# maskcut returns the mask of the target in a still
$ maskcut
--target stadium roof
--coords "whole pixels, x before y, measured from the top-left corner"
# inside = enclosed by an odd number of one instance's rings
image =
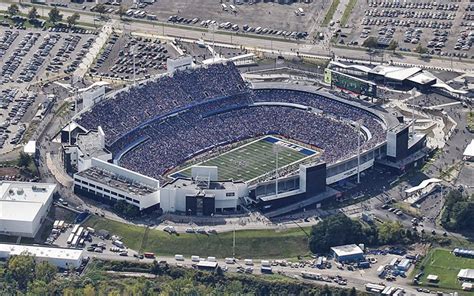
[[[432,178],[424,180],[418,185],[413,187],[406,190],[405,189],[405,193],[410,194],[419,190],[426,188],[429,184],[433,183],[437,183],[441,182],[441,180],[436,178]]]
[[[0,220],[27,221],[33,221],[40,210],[48,201],[55,190],[57,184],[37,183],[15,182],[3,182],[0,186]]]
[[[76,249],[56,248],[36,246],[19,245],[11,244],[0,244],[0,254],[9,256],[18,255],[27,252],[32,255],[39,258],[49,258],[60,259],[77,260],[81,259],[84,250]]]
[[[363,254],[363,250],[358,246],[354,244],[349,244],[351,245],[343,245],[341,246],[331,247],[331,250],[339,257],[340,257]]]
[[[419,73],[407,79],[410,81],[418,84],[423,85],[434,83],[437,81],[437,78],[429,72],[425,72]]]
[[[411,67],[413,68],[402,68],[399,70],[391,71],[387,73],[386,73],[385,77],[393,80],[402,81],[422,71],[421,69],[416,67]]]
[[[471,280],[474,280],[474,269],[461,269],[458,274],[457,277],[459,278]]]
[[[375,67],[370,70],[370,73],[375,74],[381,75],[385,76],[387,73],[400,70],[402,69],[401,67],[389,66],[384,65],[380,65]]]
[[[163,188],[181,188],[185,187],[189,189],[201,190],[199,189],[201,189],[196,182],[188,178],[183,178],[179,177],[171,181],[163,186]],[[235,189],[236,189],[236,183],[240,183],[241,184],[243,182],[225,181],[210,181],[209,184],[209,188],[205,189],[212,190]]]
[[[329,65],[332,66],[339,67],[345,69],[362,71],[367,73],[371,71],[371,68],[362,65],[350,64],[347,65],[336,61],[331,61]]]

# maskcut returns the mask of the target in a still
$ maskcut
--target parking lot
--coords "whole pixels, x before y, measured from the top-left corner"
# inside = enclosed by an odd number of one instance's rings
[[[160,73],[166,72],[166,59],[179,56],[177,52],[168,42],[157,39],[134,36],[127,34],[120,34],[114,33],[109,39],[104,49],[91,69],[89,73],[99,76],[110,78],[132,80],[134,75],[134,63],[135,65],[135,74],[137,79]]]
[[[474,6],[465,0],[459,2],[443,1],[435,2],[427,1],[407,2],[376,0],[372,0],[359,3],[352,13],[351,24],[349,28],[350,34],[345,34],[346,38],[339,39],[340,43],[360,45],[369,37],[374,37],[388,45],[391,40],[397,41],[399,50],[412,52],[419,46],[425,48],[427,54],[455,57],[473,58],[474,52],[471,47],[474,40],[474,35],[471,31],[473,27],[470,21],[471,15]]]
[[[25,133],[34,118],[41,119],[51,106],[53,98],[48,98],[47,94],[30,91],[31,86],[55,77],[62,77],[67,79],[79,65],[95,39],[93,32],[81,29],[69,30],[62,28],[51,28],[47,30],[33,29],[27,31],[19,29],[0,28],[0,137],[0,152],[7,152],[29,139],[24,139]]]
[[[324,16],[331,3],[330,1],[313,1],[309,3],[296,3],[292,5],[287,5],[275,3],[262,2],[224,1],[205,0],[199,1],[171,0],[157,1],[153,4],[141,3],[135,6],[132,0],[105,0],[107,14],[116,14],[121,4],[128,10],[125,17],[140,19],[166,21],[177,24],[193,26],[203,28],[209,28],[212,24],[222,30],[242,34],[252,34],[267,35],[280,38],[307,38],[306,32],[311,32]],[[79,4],[71,3],[65,0],[59,0],[55,3],[61,3],[71,8],[95,11],[95,4],[86,2]]]

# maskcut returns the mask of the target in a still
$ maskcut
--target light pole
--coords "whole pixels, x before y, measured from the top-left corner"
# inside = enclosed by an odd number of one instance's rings
[[[279,175],[278,171],[279,167],[278,162],[278,155],[281,149],[281,146],[277,144],[276,143],[273,147],[273,152],[275,153],[276,157],[276,167],[275,172],[276,178],[275,185],[276,190],[275,193],[277,199],[278,197],[278,181]]]
[[[213,36],[213,43],[212,47],[213,57],[213,63],[215,60],[215,54],[216,56],[215,47],[215,33],[218,27],[218,26],[215,22],[213,25],[212,23],[209,27],[212,32]]]

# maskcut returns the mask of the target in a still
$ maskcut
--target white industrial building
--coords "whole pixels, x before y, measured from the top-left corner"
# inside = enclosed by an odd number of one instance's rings
[[[457,276],[458,280],[463,281],[474,282],[474,269],[461,269],[458,274]]]
[[[113,203],[119,200],[124,200],[128,203],[137,207],[141,210],[147,209],[159,204],[160,200],[159,195],[159,191],[160,185],[158,180],[146,176],[96,158],[91,158],[89,167],[74,174],[74,192],[81,195],[99,200],[103,202]]]
[[[53,200],[53,194],[56,189],[56,184],[20,182],[2,182],[0,186],[0,233],[6,235],[30,237],[35,237],[42,224],[48,212]]]
[[[46,261],[55,266],[65,269],[74,268],[78,268],[81,264],[83,259],[83,255],[84,251],[80,249],[61,248],[57,248],[37,246],[33,246],[9,244],[0,244],[0,258],[4,259],[8,259],[12,256],[19,255],[23,255],[27,254],[35,257],[35,262],[41,262]]]

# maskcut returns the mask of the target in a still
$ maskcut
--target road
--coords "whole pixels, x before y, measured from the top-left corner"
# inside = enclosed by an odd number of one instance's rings
[[[302,272],[310,272],[320,274],[326,278],[340,276],[347,280],[347,287],[353,287],[364,292],[366,283],[379,283],[384,281],[365,270],[348,271],[347,269],[342,270],[338,269],[334,266],[329,269],[318,269],[306,265],[304,267],[279,266],[272,266],[273,273],[287,276],[296,280],[322,285],[337,286],[342,287],[337,283],[331,280],[323,281],[317,281],[304,279],[300,276]],[[160,261],[166,261],[168,264],[180,266],[187,268],[193,268],[192,264],[197,264],[186,257],[184,261],[177,261],[174,257],[166,256],[160,256],[154,259],[139,259],[133,256],[134,252],[129,252],[129,256],[124,257],[113,253],[103,253],[85,252],[89,257],[103,260],[126,261],[130,261],[146,263],[151,263],[155,260]],[[404,288],[408,295],[420,295],[409,283],[408,279],[398,278],[397,282],[385,282],[384,285],[393,286]],[[224,259],[216,259],[219,266],[228,268],[227,272],[237,273],[237,267],[247,267],[242,260],[237,260],[235,264],[227,264]],[[260,260],[253,260],[253,274],[262,274],[260,270],[261,267]]]
[[[226,31],[217,31],[214,35],[210,32],[203,28],[194,26],[195,27],[176,26],[163,22],[153,22],[133,20],[121,21],[118,16],[114,15],[111,18],[117,22],[115,28],[122,29],[129,31],[138,32],[160,36],[168,36],[188,38],[194,40],[202,39],[206,41],[233,45],[249,51],[277,54],[285,56],[292,56],[303,55],[309,57],[323,57],[328,58],[333,54],[338,57],[345,58],[352,60],[371,61],[375,60],[384,61],[390,60],[396,63],[411,65],[417,65],[422,67],[452,69],[459,71],[469,72],[474,70],[474,63],[469,60],[459,60],[455,61],[440,59],[431,59],[428,63],[419,59],[418,56],[404,55],[394,55],[389,51],[377,57],[360,48],[336,47],[326,47],[322,44],[317,44],[311,43],[311,40],[303,40],[268,38],[264,38],[259,35],[244,33],[230,33]],[[79,10],[81,17],[79,22],[91,24],[97,24],[96,19],[100,15]],[[46,16],[51,8],[38,4],[40,15]],[[65,18],[77,11],[67,8],[59,8],[63,14]],[[0,3],[0,10],[6,10],[9,5],[8,3]],[[21,7],[21,13],[27,13],[29,7]]]

